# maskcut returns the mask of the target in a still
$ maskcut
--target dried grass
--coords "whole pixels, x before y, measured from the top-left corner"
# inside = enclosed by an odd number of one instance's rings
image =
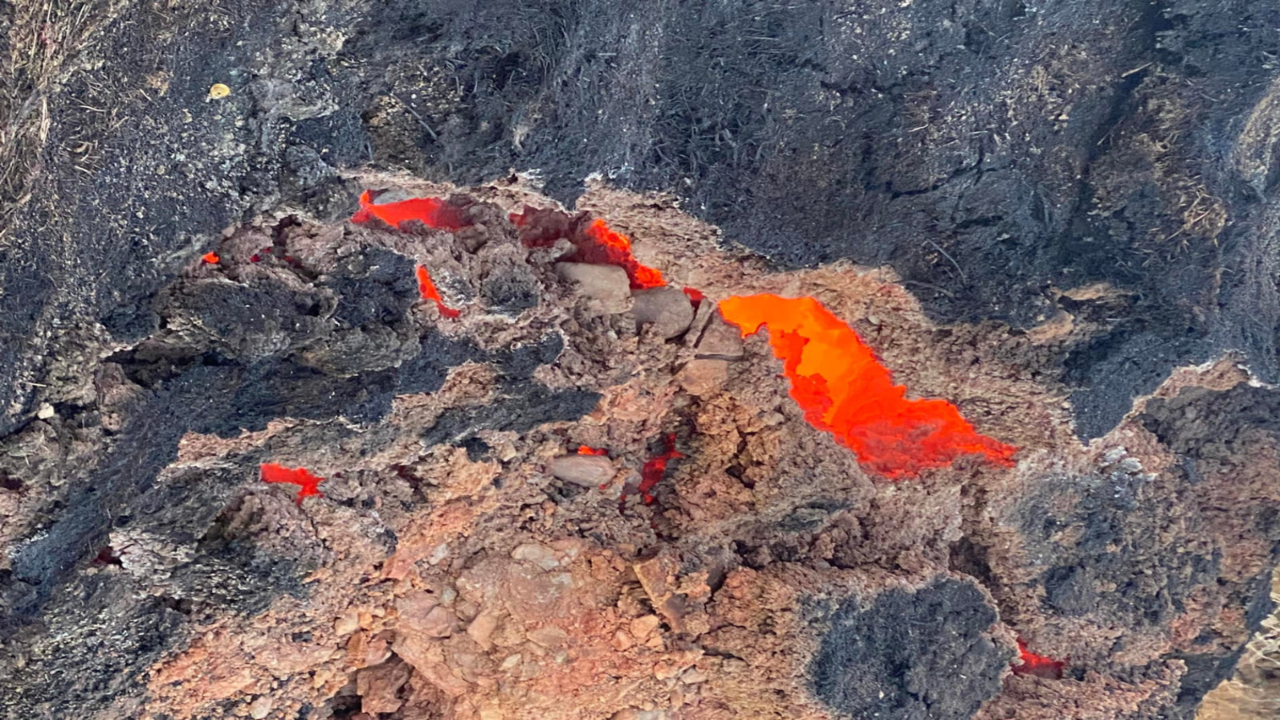
[[[72,68],[73,60],[89,48],[122,4],[119,0],[17,0],[8,7],[6,36],[0,43],[0,243],[4,242],[12,215],[30,200],[32,188],[42,175],[44,153],[51,125],[50,100],[60,82]]]

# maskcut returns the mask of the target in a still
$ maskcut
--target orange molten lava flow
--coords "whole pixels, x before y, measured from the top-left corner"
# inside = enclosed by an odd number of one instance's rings
[[[1021,664],[1012,667],[1012,672],[1017,675],[1032,675],[1040,677],[1055,679],[1062,678],[1065,662],[1056,660],[1030,652],[1024,640],[1018,639],[1017,643],[1021,660]]]
[[[607,456],[607,450],[603,449],[593,448],[583,445],[577,449],[577,454],[582,455]]]
[[[325,479],[314,475],[304,468],[291,469],[275,463],[264,463],[260,468],[262,481],[269,483],[284,483],[298,485],[300,489],[296,498],[297,504],[301,505],[304,498],[311,496],[323,497],[317,486]]]
[[[428,269],[424,265],[419,265],[416,270],[421,297],[435,302],[441,315],[447,318],[456,318],[460,316],[460,311],[446,306],[441,297],[430,276]]]
[[[216,264],[220,262],[220,257],[214,252],[209,252],[202,256],[202,262],[206,264]]]
[[[446,230],[458,230],[467,225],[458,210],[440,198],[416,198],[403,201],[383,204],[373,204],[370,191],[365,190],[359,198],[360,208],[352,217],[352,222],[363,223],[375,217],[398,229],[402,223],[411,220],[418,220],[428,227]]]
[[[784,362],[785,372],[792,384],[791,393],[812,426],[832,433],[840,442],[855,452],[862,466],[891,478],[913,477],[925,469],[946,466],[959,455],[979,454],[1007,466],[1017,449],[977,433],[952,404],[940,399],[907,400],[905,386],[894,386],[890,372],[881,365],[870,348],[843,322],[812,297],[788,298],[763,294],[731,297],[720,302],[719,309],[726,320],[738,326],[745,337],[767,325],[774,354]]]

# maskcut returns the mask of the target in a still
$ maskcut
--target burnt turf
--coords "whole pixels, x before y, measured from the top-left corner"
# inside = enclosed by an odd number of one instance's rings
[[[878,717],[888,720],[964,720],[971,717],[983,703],[999,692],[1001,677],[1013,654],[995,643],[988,634],[998,616],[981,591],[973,582],[945,579],[912,592],[894,589],[881,593],[869,605],[854,597],[843,602],[829,617],[830,628],[810,666],[814,694],[849,718]]]
[[[51,99],[50,147],[92,145],[93,159],[51,152],[0,254],[2,430],[27,418],[46,343],[41,322],[107,317],[128,326],[129,306],[171,277],[182,256],[207,250],[212,236],[248,211],[285,204],[329,220],[348,212],[355,189],[338,171],[373,165],[461,183],[493,179],[513,169],[540,171],[554,195],[571,199],[594,171],[623,187],[676,192],[693,212],[725,228],[726,236],[786,264],[808,265],[840,258],[893,266],[938,320],[1000,320],[1027,328],[1070,302],[1060,291],[1104,280],[1134,300],[1072,354],[1068,376],[1082,436],[1100,436],[1174,365],[1201,360],[1225,347],[1241,349],[1263,379],[1277,379],[1274,178],[1269,147],[1243,123],[1267,92],[1280,39],[1239,29],[1275,26],[1280,9],[1266,3],[1069,1],[1044,7],[1014,2],[960,8],[939,0],[870,3],[850,12],[829,1],[793,8],[761,1],[714,8],[643,2],[625,14],[600,1],[429,5],[399,0],[370,8],[317,5],[294,9],[246,2],[223,4],[224,22],[208,23],[194,7],[110,23],[96,52],[114,59],[111,77],[81,70]],[[213,80],[231,82],[229,99],[205,102]],[[339,52],[323,42],[325,31],[349,34]],[[61,236],[73,243],[56,258],[47,249]],[[525,302],[518,287],[505,289],[514,308]],[[112,123],[89,108],[112,105]],[[165,77],[164,93],[144,84]]]

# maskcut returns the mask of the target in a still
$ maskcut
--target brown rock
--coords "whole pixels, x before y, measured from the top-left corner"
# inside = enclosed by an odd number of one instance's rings
[[[388,641],[384,635],[380,634],[375,637],[364,631],[358,631],[352,635],[347,644],[347,655],[348,663],[354,668],[363,668],[377,665],[387,660],[390,656],[391,652]]]
[[[725,321],[718,310],[711,319],[698,342],[696,348],[698,356],[707,356],[731,360],[740,358],[745,354],[741,332],[737,327]]]
[[[248,707],[249,716],[255,720],[264,720],[271,712],[274,708],[274,700],[269,696],[265,695],[261,695],[254,700]]]
[[[549,466],[550,473],[560,480],[586,487],[597,487],[609,482],[613,477],[616,471],[613,461],[607,457],[599,455],[575,455],[560,456],[552,460]]]
[[[640,640],[647,638],[661,623],[661,619],[654,615],[647,615],[642,617],[632,620],[629,627],[631,635]]]
[[[445,658],[444,651],[439,641],[410,633],[399,633],[393,646],[394,652],[417,670],[425,680],[449,697],[456,698],[469,692],[472,684],[455,674]]]
[[[695,358],[686,364],[678,374],[677,379],[683,388],[692,395],[701,397],[715,392],[728,381],[729,360],[717,358]]]
[[[615,632],[612,643],[613,647],[620,652],[624,652],[634,646],[635,642],[631,635],[627,631],[619,629]]]
[[[404,703],[398,697],[399,691],[408,681],[412,673],[412,668],[402,661],[396,660],[374,667],[360,670],[356,675],[357,693],[362,699],[361,709],[372,714],[397,712]]]
[[[553,570],[561,566],[558,554],[548,547],[537,543],[525,543],[516,547],[510,556],[514,559],[530,562],[547,571]]]
[[[677,337],[688,329],[694,318],[694,308],[685,293],[677,288],[666,286],[657,288],[635,291],[632,295],[634,301],[633,313],[639,325],[652,324],[659,335],[665,339]]]
[[[353,610],[348,612],[336,620],[334,624],[334,630],[337,635],[347,635],[359,629],[359,618],[357,612]]]
[[[452,635],[457,625],[457,616],[453,611],[440,605],[435,595],[420,590],[403,598],[396,604],[400,618],[398,627],[405,632],[425,635],[426,637],[441,638]]]
[[[498,618],[496,614],[491,612],[481,612],[468,626],[466,630],[467,635],[485,650],[490,650],[492,646],[491,638],[498,625]]]
[[[557,273],[562,280],[574,284],[582,295],[593,299],[599,302],[604,312],[614,314],[625,312],[630,304],[630,282],[625,271],[618,266],[563,262],[556,264]]]
[[[420,625],[413,627],[415,631],[420,632],[429,637],[444,638],[452,635],[457,625],[457,617],[453,611],[442,606],[438,606],[432,610]]]
[[[568,640],[568,633],[559,627],[551,626],[546,626],[529,632],[527,636],[530,641],[546,649],[555,649],[564,646]]]

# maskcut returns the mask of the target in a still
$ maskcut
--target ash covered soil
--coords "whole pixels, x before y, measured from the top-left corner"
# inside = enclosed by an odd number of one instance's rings
[[[841,718],[1191,718],[1270,610],[1267,590],[1280,534],[1276,408],[1276,137],[1280,7],[1260,2],[1139,1],[839,3],[506,2],[105,2],[5,4],[0,10],[0,541],[0,708],[14,717],[295,718]],[[900,484],[863,472],[849,451],[804,421],[764,337],[736,345],[709,311],[716,299],[754,292],[815,296],[858,331],[914,396],[947,398],[983,433],[1022,449],[1012,469],[967,459]],[[641,260],[709,296],[692,327],[669,338],[636,320],[632,297],[596,297],[555,271],[556,249],[524,249],[506,213],[526,205],[593,212],[635,239]],[[368,186],[414,195],[453,195],[475,225],[459,233],[345,224]],[[292,486],[261,483],[261,462],[307,468],[325,478],[322,497],[294,503]],[[681,454],[645,504],[636,475],[672,434]],[[1061,678],[1013,673],[1019,643],[1066,664]],[[456,321],[419,297],[414,265],[429,266]],[[564,479],[579,444],[608,450],[608,460]]]

